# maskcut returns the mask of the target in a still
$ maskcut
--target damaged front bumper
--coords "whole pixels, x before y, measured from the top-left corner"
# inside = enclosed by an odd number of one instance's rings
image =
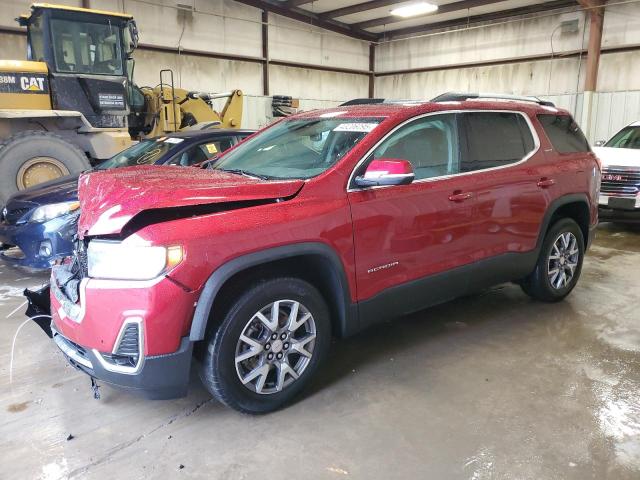
[[[187,393],[190,365],[192,358],[192,344],[187,337],[183,338],[178,351],[169,355],[152,356],[142,359],[142,367],[135,373],[128,374],[112,371],[103,354],[94,349],[86,348],[69,340],[53,328],[53,340],[72,366],[93,378],[117,388],[140,394],[147,398],[154,399],[167,399],[184,397]]]
[[[86,300],[84,293],[88,279],[84,279],[75,287],[80,289],[79,300],[68,298],[69,285],[73,279],[68,266],[60,265],[52,268],[51,284],[36,291],[24,291],[29,303],[27,313],[51,338],[72,366],[85,373],[93,379],[154,399],[167,399],[185,396],[187,392],[192,355],[193,344],[187,336],[182,338],[176,351],[167,354],[145,355],[145,330],[143,318],[123,322],[111,351],[105,352],[95,346],[88,346],[81,340],[74,337],[85,338],[88,331],[96,333],[98,325],[90,325],[94,319],[85,315]]]

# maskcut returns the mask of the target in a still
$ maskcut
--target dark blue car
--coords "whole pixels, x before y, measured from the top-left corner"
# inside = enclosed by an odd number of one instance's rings
[[[10,264],[37,269],[48,269],[59,258],[69,255],[72,251],[72,241],[76,232],[79,209],[77,190],[78,175],[70,175],[19,192],[10,197],[0,217],[0,259]],[[180,132],[161,137],[143,140],[99,165],[94,169],[105,169],[146,164],[164,164],[188,166],[204,162],[236,144],[254,132],[250,130],[222,129],[211,129]]]

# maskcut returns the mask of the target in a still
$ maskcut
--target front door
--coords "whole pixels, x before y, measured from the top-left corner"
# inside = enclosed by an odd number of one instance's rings
[[[388,135],[356,170],[354,176],[362,174],[372,159],[402,159],[410,161],[414,168],[415,179],[411,184],[382,187],[358,188],[351,183],[348,196],[352,213],[358,298],[361,306],[361,321],[368,324],[369,316],[384,317],[386,309],[396,314],[407,313],[455,296],[464,290],[464,280],[457,279],[453,289],[445,288],[448,270],[472,262],[471,214],[474,200],[473,191],[461,188],[456,174],[459,172],[460,154],[457,114],[446,113],[427,115],[406,123]],[[425,278],[439,279],[428,292],[423,292]]]

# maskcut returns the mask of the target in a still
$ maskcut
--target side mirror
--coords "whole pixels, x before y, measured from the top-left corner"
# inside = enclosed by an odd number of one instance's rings
[[[138,46],[139,35],[137,27],[135,21],[131,20],[127,26],[127,33],[128,39],[126,39],[127,46],[128,50],[126,52],[129,57]]]
[[[598,147],[602,146],[607,142],[603,140],[599,140],[595,142],[594,146]]]
[[[402,159],[377,159],[371,161],[363,175],[355,177],[354,182],[357,186],[362,187],[397,185],[403,185],[410,184],[415,178],[412,165],[409,161]]]

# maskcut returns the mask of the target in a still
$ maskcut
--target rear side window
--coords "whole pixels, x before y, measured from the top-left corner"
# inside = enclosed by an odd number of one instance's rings
[[[589,145],[584,135],[577,124],[570,115],[564,115],[542,114],[537,116],[541,123],[546,134],[557,152],[563,154],[581,152],[590,152]]]
[[[519,162],[535,148],[535,143],[529,127],[522,115],[511,112],[470,112],[462,114],[462,124],[464,128],[466,143],[465,153],[461,166],[461,171],[466,172],[504,166]]]

